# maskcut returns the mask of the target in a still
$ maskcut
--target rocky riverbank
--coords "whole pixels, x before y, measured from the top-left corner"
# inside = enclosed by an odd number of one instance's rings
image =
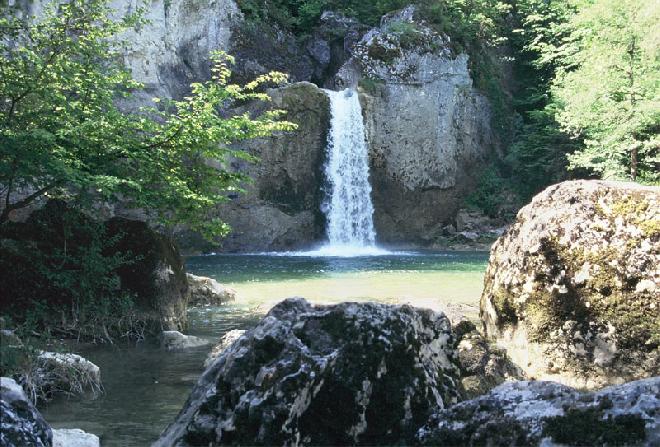
[[[483,331],[501,345],[497,349],[467,321],[450,322],[444,315],[404,306],[349,303],[332,306],[312,306],[303,300],[288,300],[276,306],[256,328],[220,344],[184,408],[155,445],[239,444],[344,445],[380,444],[473,445],[489,440],[504,445],[615,445],[621,443],[654,446],[660,439],[660,384],[658,376],[658,289],[660,190],[615,182],[569,182],[548,188],[519,213],[516,223],[501,236],[492,252],[481,303]],[[519,380],[543,378],[544,370],[560,381],[597,388],[607,383],[631,382],[587,394],[556,382]],[[511,332],[517,333],[521,344],[512,344]]]

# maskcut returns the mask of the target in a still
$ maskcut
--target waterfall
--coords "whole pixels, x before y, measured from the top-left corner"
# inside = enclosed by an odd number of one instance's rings
[[[373,209],[369,179],[368,155],[361,109],[357,92],[351,88],[338,92],[326,90],[331,106],[331,119],[327,150],[327,158],[325,173],[327,183],[326,196],[322,209],[327,218],[327,230],[328,244],[320,251],[330,255],[347,256],[381,254],[375,245],[375,232],[373,222]]]

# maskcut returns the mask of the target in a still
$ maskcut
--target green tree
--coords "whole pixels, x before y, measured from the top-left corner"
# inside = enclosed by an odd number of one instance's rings
[[[587,168],[605,178],[617,178],[657,182],[660,178],[659,138],[660,122],[660,90],[658,80],[660,72],[660,7],[657,1],[641,2],[637,0],[584,0],[578,3],[578,12],[569,19],[566,26],[569,33],[566,40],[550,50],[563,58],[563,64],[558,70],[550,92],[560,109],[556,117],[565,130],[573,136],[584,138],[585,148],[569,155],[570,167],[575,168]]]
[[[0,226],[9,219],[11,212],[24,207],[41,197],[61,197],[84,206],[100,200],[117,201],[154,212],[164,224],[185,223],[209,236],[219,235],[227,231],[227,226],[218,220],[205,220],[204,210],[225,199],[227,191],[238,190],[243,177],[225,168],[232,158],[251,158],[231,145],[242,140],[269,135],[276,131],[293,129],[293,125],[281,120],[281,111],[269,111],[255,118],[246,114],[227,116],[222,113],[235,102],[269,99],[260,91],[264,84],[285,82],[284,74],[272,73],[243,86],[229,84],[231,57],[221,53],[212,53],[213,77],[209,82],[192,84],[190,96],[179,100],[155,101],[155,106],[132,111],[118,106],[120,100],[130,99],[131,94],[142,87],[121,64],[122,32],[143,23],[140,11],[118,19],[106,0],[72,0],[65,3],[53,2],[42,18],[21,19],[14,16],[0,17],[0,200]]]

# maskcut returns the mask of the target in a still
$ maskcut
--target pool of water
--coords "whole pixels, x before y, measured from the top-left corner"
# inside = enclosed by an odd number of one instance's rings
[[[214,342],[230,329],[249,329],[276,303],[288,297],[301,296],[315,303],[323,304],[350,300],[404,303],[440,310],[456,305],[470,317],[476,317],[488,253],[460,252],[442,253],[403,253],[390,255],[344,258],[273,254],[249,255],[217,255],[192,257],[187,260],[188,270],[195,274],[212,277],[238,291],[238,301],[218,307],[194,308],[189,311],[190,333]],[[144,343],[137,346],[76,346],[74,350],[98,365],[101,369],[105,392],[94,399],[58,399],[42,408],[43,416],[56,428],[79,428],[100,436],[103,446],[147,447],[177,414],[203,369],[203,363],[211,345],[179,352],[164,352],[156,345]]]

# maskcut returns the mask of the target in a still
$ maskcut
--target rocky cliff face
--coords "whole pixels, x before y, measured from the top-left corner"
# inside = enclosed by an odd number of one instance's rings
[[[296,83],[270,92],[273,107],[287,111],[286,119],[297,124],[298,128],[295,132],[279,134],[269,138],[250,142],[243,148],[260,160],[256,164],[236,163],[235,168],[248,174],[254,181],[245,185],[246,193],[231,197],[230,202],[220,205],[215,213],[231,225],[233,232],[222,242],[222,248],[227,251],[264,251],[297,248],[323,238],[325,224],[321,211],[323,175],[322,171],[329,121],[329,98],[312,83]]]
[[[468,55],[456,54],[450,49],[448,37],[440,35],[415,20],[415,9],[410,7],[398,13],[383,18],[381,26],[368,32],[356,46],[352,57],[339,71],[336,81],[338,85],[360,85],[370,152],[375,224],[379,238],[382,242],[405,242],[430,243],[440,235],[443,225],[453,221],[460,206],[480,175],[482,164],[492,153],[495,143],[490,125],[491,115],[488,99],[473,87],[468,67]]]
[[[479,177],[482,162],[489,157],[495,144],[490,125],[491,114],[488,100],[473,87],[468,68],[468,56],[451,51],[448,37],[434,32],[416,19],[413,7],[383,18],[381,26],[370,30],[352,19],[330,12],[324,13],[317,27],[306,37],[296,36],[271,24],[255,24],[246,19],[233,0],[154,0],[145,11],[149,23],[128,34],[124,59],[136,79],[146,87],[129,106],[150,104],[152,96],[179,98],[189,92],[189,84],[210,78],[209,52],[217,49],[235,55],[234,80],[241,83],[274,69],[288,73],[292,82],[310,82],[333,89],[360,85],[369,149],[376,228],[380,242],[433,243],[451,221]],[[324,180],[321,171],[329,121],[328,100],[311,84],[301,84],[273,91],[275,105],[289,111],[288,119],[300,124],[299,132],[249,144],[248,150],[261,158],[259,166],[237,166],[257,179],[244,196],[218,208],[214,214],[232,225],[234,232],[221,248],[228,251],[277,250],[305,246],[322,238],[325,224],[320,210],[320,195]],[[49,0],[13,0],[10,4],[23,14],[40,14]],[[138,0],[112,0],[111,6],[121,14],[131,12],[142,5]],[[189,251],[216,249],[194,238],[182,241]]]

